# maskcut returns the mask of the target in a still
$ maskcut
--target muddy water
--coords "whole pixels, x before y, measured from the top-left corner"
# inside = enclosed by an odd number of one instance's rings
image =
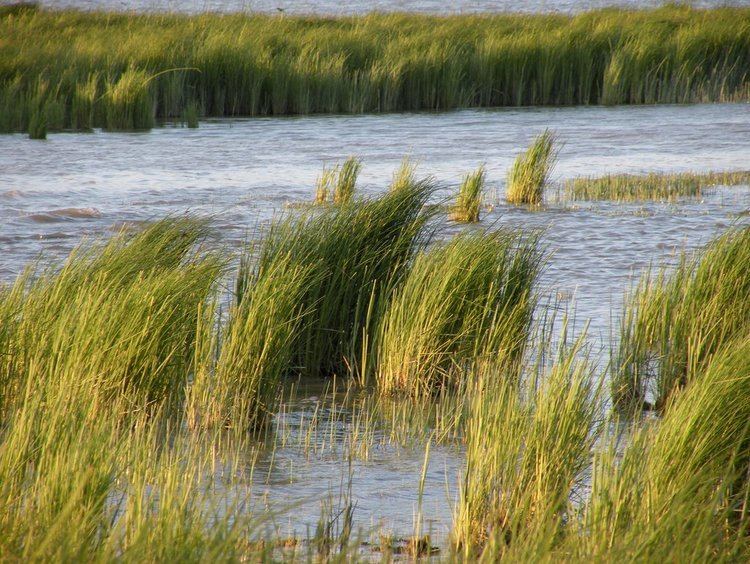
[[[41,4],[49,7],[62,8],[151,11],[174,11],[192,13],[211,11],[233,12],[242,11],[255,11],[275,13],[336,15],[341,14],[359,14],[374,11],[399,11],[439,13],[492,12],[556,12],[569,13],[611,6],[634,8],[656,7],[665,3],[661,0],[382,0],[351,0],[345,3],[332,0],[42,0]],[[746,0],[693,0],[691,4],[698,7],[711,7],[727,5],[746,5]]]
[[[503,198],[505,174],[517,152],[546,127],[555,130],[563,143],[555,181],[584,174],[750,168],[750,105],[699,105],[683,106],[477,110],[373,116],[338,116],[207,121],[196,131],[170,125],[142,134],[53,134],[43,143],[18,135],[0,137],[0,280],[10,281],[25,264],[42,254],[44,260],[63,258],[83,236],[106,236],[124,222],[140,221],[188,211],[213,215],[220,244],[231,252],[288,204],[307,201],[313,196],[313,183],[323,165],[356,153],[365,161],[360,183],[364,194],[384,192],[388,179],[406,153],[420,162],[420,172],[433,175],[440,188],[437,198],[449,197],[464,173],[486,162],[490,184],[499,194],[495,208],[483,217],[484,226],[508,225],[545,229],[544,240],[551,254],[542,282],[544,293],[566,304],[574,303],[577,321],[591,320],[590,335],[597,348],[606,351],[623,294],[636,274],[649,264],[670,261],[681,248],[695,248],[734,223],[749,220],[750,187],[718,188],[697,202],[629,204],[555,202],[555,188],[548,192],[550,203],[538,212],[506,205]],[[331,496],[336,500],[351,476],[356,525],[408,534],[412,526],[424,456],[423,448],[399,447],[380,437],[366,458],[354,458],[351,468],[344,462],[347,436],[353,425],[346,417],[327,426],[329,434],[314,435],[313,443],[339,445],[309,453],[292,440],[256,463],[257,503],[273,506],[296,504],[294,511],[277,520],[280,530],[304,535],[320,515],[320,499]],[[460,453],[449,447],[433,447],[427,471],[423,510],[438,538],[447,532],[461,464]],[[290,414],[277,421],[280,432],[305,432],[304,420],[315,410],[317,392],[309,392],[290,403]],[[447,224],[445,235],[458,228]]]

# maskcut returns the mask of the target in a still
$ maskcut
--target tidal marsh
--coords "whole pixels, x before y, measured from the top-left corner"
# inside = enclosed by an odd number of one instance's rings
[[[720,186],[750,185],[750,171],[727,171],[723,172],[693,173],[661,173],[608,175],[600,177],[579,177],[565,182],[565,189],[567,197],[573,200],[656,201],[672,201],[682,198],[700,198],[706,188]]]
[[[0,55],[0,130],[38,133],[43,120],[48,131],[102,127],[112,130],[148,129],[160,118],[178,118],[187,112],[210,116],[240,116],[442,110],[459,107],[717,102],[749,99],[748,8],[720,8],[704,10],[672,5],[653,10],[599,10],[572,15],[458,15],[372,14],[365,16],[329,18],[311,16],[132,14],[31,9],[0,13],[0,36],[5,39]]]
[[[165,219],[102,244],[86,244],[58,268],[27,272],[0,292],[0,386],[4,426],[0,432],[0,554],[21,559],[80,558],[107,560],[242,559],[370,559],[376,549],[394,554],[408,548],[441,559],[627,559],[646,552],[652,559],[690,554],[698,537],[701,553],[726,562],[750,556],[742,532],[747,526],[746,394],[750,378],[747,345],[740,323],[723,330],[672,399],[659,426],[639,419],[618,424],[606,397],[607,372],[591,358],[585,334],[574,334],[565,322],[556,332],[538,301],[537,277],[544,263],[544,249],[536,233],[501,229],[461,233],[439,242],[429,183],[417,182],[374,198],[318,208],[276,220],[243,254],[239,268],[228,271],[229,258],[206,247],[210,223],[190,218]],[[416,510],[411,537],[394,536],[392,528],[356,529],[355,471],[391,450],[411,449]],[[257,486],[274,483],[291,451],[304,459],[329,456],[343,480],[338,497],[325,497],[315,530],[287,532],[274,521],[296,507],[262,504]],[[733,231],[717,241],[689,273],[705,293],[735,277],[740,285],[745,231]],[[433,536],[424,487],[437,488],[432,458],[459,465],[449,477],[454,493],[450,534]],[[321,377],[341,381],[300,416],[284,407],[291,383],[321,382]],[[235,279],[230,306],[222,310],[223,279]],[[726,294],[738,295],[736,283]]]

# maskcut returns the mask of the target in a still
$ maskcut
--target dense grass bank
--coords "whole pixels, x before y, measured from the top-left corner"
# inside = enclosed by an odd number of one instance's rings
[[[565,182],[566,195],[571,199],[576,200],[642,201],[646,200],[671,201],[681,198],[699,198],[706,187],[721,186],[750,185],[750,171],[728,171],[700,173],[694,172],[672,173],[620,174],[597,177],[579,177]]]
[[[654,10],[630,11],[607,9],[574,15],[480,15],[442,16],[382,14],[343,18],[297,17],[258,15],[145,15],[37,10],[3,11],[0,15],[0,131],[27,131],[39,138],[47,131],[101,127],[112,129],[152,128],[155,118],[179,118],[194,125],[196,116],[273,115],[331,112],[369,112],[519,105],[675,103],[750,99],[750,9],[730,8],[703,10],[672,6]]]

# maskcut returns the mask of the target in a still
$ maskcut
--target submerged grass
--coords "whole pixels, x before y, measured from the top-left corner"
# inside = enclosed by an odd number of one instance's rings
[[[415,395],[429,394],[444,386],[455,385],[474,364],[490,358],[510,371],[519,361],[527,341],[535,302],[532,289],[540,269],[541,257],[535,238],[526,239],[519,233],[508,231],[497,231],[484,233],[463,233],[446,244],[422,253],[416,257],[408,275],[383,315],[376,345],[378,350],[377,382],[381,390],[388,392],[404,392]]]
[[[577,104],[624,104],[748,100],[750,60],[749,8],[696,9],[672,5],[653,10],[606,9],[571,15],[458,15],[374,14],[340,18],[250,14],[218,15],[134,14],[33,9],[3,11],[0,22],[0,131],[29,131],[33,112],[49,107],[48,131],[102,127],[114,129],[151,127],[155,118],[180,118],[189,107],[198,106],[206,116],[376,112],[470,107]]]
[[[671,201],[681,198],[700,198],[704,188],[712,186],[750,185],[750,171],[728,171],[720,172],[696,173],[692,172],[680,173],[650,173],[642,175],[626,174],[576,178],[565,182],[566,195],[572,200],[590,200],[639,201],[651,200]]]
[[[478,222],[480,218],[480,211],[486,180],[486,175],[484,166],[480,166],[476,171],[465,176],[459,188],[459,192],[456,203],[451,212],[451,217],[454,221],[468,223]]]
[[[518,156],[509,172],[506,190],[506,199],[509,203],[539,205],[543,202],[543,190],[548,180],[549,175],[554,167],[557,159],[556,138],[550,131],[547,130],[536,138],[526,152]]]
[[[662,271],[658,276],[646,275],[627,305],[623,320],[616,374],[613,380],[613,398],[622,406],[636,407],[647,404],[662,410],[675,392],[700,375],[714,354],[732,340],[745,334],[750,328],[750,278],[747,273],[750,262],[750,228],[734,228],[708,245],[701,255],[693,257],[684,256],[673,272]]]

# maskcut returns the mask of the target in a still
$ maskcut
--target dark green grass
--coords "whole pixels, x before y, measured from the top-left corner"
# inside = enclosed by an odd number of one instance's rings
[[[45,112],[48,131],[102,127],[109,129],[140,129],[152,127],[156,118],[179,118],[199,107],[203,116],[217,116],[376,112],[474,107],[538,105],[673,103],[744,100],[750,98],[750,8],[693,9],[674,5],[654,10],[601,10],[575,15],[464,15],[446,16],[383,14],[337,18],[308,16],[135,14],[37,10],[5,10],[0,16],[0,131],[30,131],[35,112]]]

